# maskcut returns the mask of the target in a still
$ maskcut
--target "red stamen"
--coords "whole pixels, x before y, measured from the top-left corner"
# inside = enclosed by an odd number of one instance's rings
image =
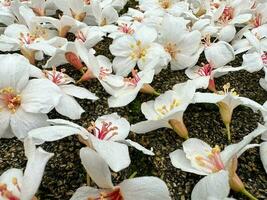
[[[130,35],[134,33],[134,29],[133,29],[129,26],[127,24],[123,23],[123,24],[119,26],[118,30],[124,33],[129,34],[130,34]]]
[[[120,192],[120,188],[117,188],[112,191],[108,193],[100,193],[100,196],[96,198],[90,198],[89,196],[88,200],[122,200],[124,199],[121,194]]]

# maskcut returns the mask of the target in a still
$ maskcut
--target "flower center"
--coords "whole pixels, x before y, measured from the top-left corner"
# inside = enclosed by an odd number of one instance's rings
[[[212,72],[213,68],[213,67],[210,63],[206,64],[202,63],[202,67],[198,69],[198,71],[196,73],[201,76],[210,76]]]
[[[177,99],[173,99],[173,101],[168,105],[164,105],[156,109],[159,114],[164,116],[165,115],[175,108],[179,106],[180,104],[181,106],[181,101]]]
[[[177,45],[173,43],[169,42],[164,46],[165,51],[169,53],[173,59],[176,59],[176,54],[180,51],[177,49]]]
[[[254,27],[258,27],[262,25],[262,15],[260,14],[256,14],[256,15],[252,21],[252,23]]]
[[[235,88],[233,88],[230,90],[229,91],[230,87],[230,83],[228,83],[223,86],[223,91],[218,91],[218,94],[223,95],[230,94],[234,96],[239,96],[237,92],[236,93]]]
[[[208,155],[207,157],[201,155],[197,155],[195,158],[198,165],[205,168],[210,171],[214,173],[215,172],[217,172],[223,169],[224,169],[224,165],[221,159],[220,154],[220,150],[219,146],[216,145],[211,151]]]
[[[128,25],[123,23],[124,24],[120,25],[118,29],[119,31],[130,35],[134,33],[134,29],[133,29],[129,26]]]
[[[226,6],[219,20],[225,24],[226,24],[231,20],[234,18],[234,8],[230,7],[228,7]]]
[[[96,126],[94,122],[91,122],[92,125],[88,128],[88,131],[93,133],[98,139],[103,140],[109,140],[114,136],[118,134],[116,131],[118,130],[118,127],[116,126],[112,126],[112,122],[108,122],[102,121],[102,124],[101,128],[97,127]]]
[[[159,0],[160,5],[163,9],[167,9],[171,7],[171,0]]]
[[[139,75],[138,76],[138,71],[134,69],[132,69],[132,70],[131,74],[132,72],[132,77],[124,78],[124,81],[130,85],[136,87],[138,83],[141,79]]]
[[[139,40],[136,42],[137,43],[130,46],[132,48],[131,59],[134,60],[142,59],[144,60],[147,53],[147,48],[143,47],[141,41]]]
[[[0,197],[2,197],[1,199],[3,198],[5,200],[21,200],[16,196],[12,193],[12,192],[8,190],[7,185],[3,183],[0,183]],[[14,177],[12,180],[12,184],[19,190],[17,191],[20,191],[20,187],[19,187],[17,182],[17,178]]]
[[[83,42],[87,41],[86,40],[86,37],[85,36],[81,30],[78,30],[75,36],[76,36],[77,39]]]
[[[121,194],[120,192],[120,188],[116,188],[110,192],[101,192],[99,197],[95,198],[93,198],[89,197],[88,200],[122,200],[124,199]]]
[[[61,71],[56,71],[56,67],[53,67],[52,71],[44,70],[45,77],[50,80],[57,85],[65,84],[70,82],[71,81],[67,75],[65,73],[64,75],[65,69],[61,69]]]
[[[267,52],[266,52],[262,54],[261,57],[264,64],[267,65]]]
[[[22,44],[32,44],[32,43],[37,41],[39,40],[46,39],[48,36],[47,30],[46,29],[39,26],[37,26],[31,33],[23,34],[25,33],[20,33],[20,36],[19,40],[20,40]]]
[[[105,18],[103,18],[100,24],[100,26],[104,26],[107,25],[107,19]]]
[[[10,112],[15,113],[17,109],[21,104],[21,99],[20,95],[17,95],[14,89],[10,87],[6,87],[6,88],[0,90],[0,99],[3,100],[3,101],[7,108]]]

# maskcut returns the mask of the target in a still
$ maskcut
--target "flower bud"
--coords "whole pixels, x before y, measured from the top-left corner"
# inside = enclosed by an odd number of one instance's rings
[[[156,91],[151,85],[146,83],[147,84],[144,84],[140,91],[142,93],[156,95],[158,96],[160,94],[157,92]]]
[[[90,69],[87,69],[87,70],[83,75],[78,82],[80,82],[87,81],[91,79],[96,78],[93,73]]]
[[[61,37],[65,38],[68,32],[71,28],[71,26],[65,26],[60,29],[58,35],[59,33],[59,37]]]
[[[81,70],[83,67],[83,65],[80,59],[75,53],[71,52],[66,52],[65,55],[66,60],[73,66],[78,70]]]
[[[170,119],[168,122],[175,132],[181,137],[185,139],[188,139],[189,138],[188,133],[188,131],[183,121],[184,120],[180,121],[175,119]]]
[[[23,47],[21,47],[21,51],[22,55],[28,59],[30,63],[30,64],[35,65],[35,51],[29,50]]]

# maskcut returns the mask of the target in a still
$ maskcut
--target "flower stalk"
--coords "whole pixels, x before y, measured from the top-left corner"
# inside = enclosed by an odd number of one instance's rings
[[[186,140],[189,139],[188,132],[188,131],[183,121],[184,120],[180,121],[175,119],[170,119],[168,122],[172,128],[178,135]]]

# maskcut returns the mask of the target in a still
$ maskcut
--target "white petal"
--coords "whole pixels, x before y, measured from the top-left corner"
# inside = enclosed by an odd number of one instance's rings
[[[39,128],[33,130],[28,133],[28,136],[33,138],[34,142],[39,145],[44,143],[45,142],[51,142],[59,140],[72,135],[78,134],[85,135],[83,134],[82,134],[81,130],[74,127],[63,126],[57,125],[59,126],[50,126]]]
[[[80,149],[80,155],[82,163],[87,173],[97,185],[101,188],[112,188],[113,186],[113,184],[111,178],[111,173],[107,164],[99,154],[93,150],[87,147]]]
[[[0,71],[0,88],[11,87],[16,90],[18,90],[16,92],[20,93],[23,88],[25,87],[29,80],[30,72],[29,67],[30,65],[28,61],[25,61],[25,59],[23,56],[16,54],[8,54],[6,55],[0,55],[1,64]]]
[[[0,125],[1,129],[0,130],[0,138],[7,133],[10,126],[9,127],[10,121],[10,117],[11,113],[8,111],[4,109],[0,111]],[[1,107],[1,103],[0,101],[0,105]]]
[[[29,145],[34,145],[30,139],[26,139],[24,144],[26,148],[25,149],[35,150],[32,152],[26,152],[28,160],[24,174],[23,179],[21,190],[21,199],[24,200],[32,199],[37,191],[38,188],[41,182],[42,178],[45,168],[46,164],[50,158],[54,155],[53,153],[49,153],[45,151],[41,148],[39,147],[37,150],[34,146],[26,147]]]
[[[102,140],[102,141],[97,139],[93,137],[91,137],[91,138],[93,145],[94,148],[100,155],[108,164],[113,171],[117,172],[129,166],[130,164],[130,160],[128,148],[126,145],[111,141],[106,141]]]
[[[39,112],[43,113],[47,113],[51,111],[59,102],[59,101],[62,96],[61,92],[58,86],[51,82],[50,80],[46,79],[33,79],[28,82],[28,84],[21,94],[21,96],[22,100],[21,105],[24,110],[28,112],[39,113]]]
[[[236,33],[236,29],[234,25],[226,25],[228,26],[224,26],[220,31],[219,34],[219,38],[221,41],[230,42],[234,39]]]
[[[262,144],[261,142],[260,150],[260,154],[262,163],[266,173],[267,173],[267,142],[263,142]]]
[[[69,117],[71,119],[80,119],[83,112],[86,112],[83,109],[73,97],[65,94],[64,93],[60,100],[58,104],[55,108],[57,112],[64,116]]]
[[[127,142],[125,143],[129,146],[131,146],[137,149],[138,150],[143,152],[144,154],[154,156],[152,155],[156,155],[153,153],[153,151],[147,149],[143,147],[143,146],[136,142],[132,141],[129,139],[126,140],[122,142]]]
[[[167,121],[161,120],[148,120],[146,121],[140,122],[135,124],[131,126],[131,131],[139,134],[146,133],[157,129],[166,127],[170,127],[170,126]]]
[[[215,68],[221,67],[225,65],[231,61],[235,59],[234,51],[230,44],[226,43],[227,42],[219,41],[221,42],[214,43],[205,49],[205,56],[208,62],[212,64]]]
[[[88,90],[84,88],[76,86],[72,84],[68,84],[70,85],[62,85],[60,88],[67,94],[81,99],[85,99],[96,100],[99,98],[97,97],[92,93]]]
[[[119,56],[126,57],[130,55],[132,50],[130,46],[135,44],[136,42],[133,37],[129,36],[123,36],[125,37],[121,37],[113,41],[109,48],[111,52],[114,56]]]
[[[24,139],[27,135],[28,132],[36,128],[42,127],[48,125],[47,121],[46,120],[48,119],[47,115],[43,114],[31,113],[26,112],[22,109],[18,109],[15,114],[12,115],[10,121],[10,125],[13,132],[16,136],[16,137],[20,139]]]
[[[192,192],[191,197],[192,200],[205,200],[213,198],[214,199],[222,200],[227,197],[230,191],[230,187],[228,182],[229,180],[227,171],[222,170],[222,171],[212,174],[209,175],[201,179],[195,186]]]
[[[197,170],[197,169],[192,167],[190,160],[186,158],[186,156],[185,152],[179,149],[169,154],[171,161],[171,162],[173,166],[186,172],[194,173],[200,175],[206,175],[208,174],[203,171]]]
[[[153,28],[146,26],[140,26],[136,32],[135,31],[134,36],[137,41],[140,40],[142,44],[145,44],[146,45],[151,43],[156,40],[157,36],[157,31]]]
[[[169,192],[167,187],[165,183],[160,179],[156,177],[140,177],[138,178],[128,179],[119,184],[119,185],[121,189],[122,196],[123,196],[128,200],[171,200]]]
[[[252,132],[246,136],[238,143],[227,146],[221,153],[221,158],[225,166],[229,165],[228,164],[231,160],[233,156],[237,154],[248,144],[256,137],[266,132],[267,130],[267,128],[264,126],[260,124],[258,124],[258,127]]]
[[[255,52],[252,53],[248,53],[243,55],[243,61],[242,66],[246,68],[244,69],[251,73],[261,70],[264,67],[261,56],[259,53]]]
[[[88,200],[88,197],[97,198],[99,195],[100,191],[97,189],[90,187],[83,186],[83,187],[78,188],[71,198],[70,200]]]

